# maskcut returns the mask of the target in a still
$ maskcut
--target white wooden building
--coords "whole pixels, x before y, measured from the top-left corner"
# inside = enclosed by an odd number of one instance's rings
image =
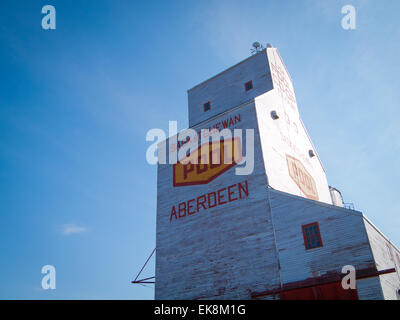
[[[254,152],[254,166],[250,174],[238,174],[239,170],[252,162],[214,165],[193,164],[158,164],[156,268],[155,299],[399,299],[400,279],[400,251],[360,212],[344,208],[338,190],[329,187],[323,166],[300,117],[290,76],[276,48],[269,47],[189,90],[189,126],[203,137],[205,128],[211,137],[225,129],[243,129],[243,134],[238,140],[232,139],[234,148],[239,141],[244,156],[250,156]],[[342,268],[347,265],[355,266],[356,273],[356,289],[345,290],[341,284]],[[163,146],[174,152],[199,141],[182,141],[176,136],[168,139]],[[250,136],[244,129],[252,129],[254,134],[254,151],[250,142]]]

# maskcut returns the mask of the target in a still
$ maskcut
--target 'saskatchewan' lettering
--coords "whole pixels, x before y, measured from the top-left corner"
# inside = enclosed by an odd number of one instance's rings
[[[190,216],[202,211],[226,204],[232,202],[245,198],[249,197],[249,191],[248,182],[246,179],[244,182],[231,185],[227,187],[219,189],[219,190],[207,193],[180,203],[172,206],[170,216],[170,223],[173,219],[176,220]]]

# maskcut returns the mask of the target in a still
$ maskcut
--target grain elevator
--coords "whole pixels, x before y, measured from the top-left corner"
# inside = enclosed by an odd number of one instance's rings
[[[344,207],[340,192],[328,184],[323,165],[300,117],[291,78],[277,49],[269,45],[241,62],[188,90],[189,130],[169,138],[158,146],[166,151],[166,162],[158,164],[157,181],[157,207],[155,299],[399,299],[400,281],[400,251],[360,212]],[[346,289],[342,287],[343,266],[355,267],[356,289]],[[230,161],[214,161],[215,146],[232,151]],[[230,153],[216,153],[219,160],[227,160]],[[210,142],[202,144],[201,139],[209,137]],[[199,163],[182,160],[198,159]],[[199,161],[203,158],[209,159],[210,163]],[[186,149],[183,158],[178,152]]]

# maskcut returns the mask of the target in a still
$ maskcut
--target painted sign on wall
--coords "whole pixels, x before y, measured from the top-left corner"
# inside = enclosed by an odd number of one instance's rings
[[[242,158],[241,139],[238,137],[231,139],[211,142],[202,145],[188,156],[177,163],[173,165],[173,187],[192,185],[208,184],[208,183],[240,162]]]
[[[300,117],[291,78],[276,48],[267,48],[267,55],[271,72],[271,79],[273,83],[273,89],[256,98],[256,108],[266,172],[269,185],[274,189],[326,203],[332,204],[326,175],[319,158]],[[275,116],[271,116],[272,112]]]
[[[318,191],[317,191],[315,182],[313,178],[307,171],[301,161],[287,154],[286,157],[289,173],[290,176],[297,185],[303,192],[306,196],[308,198],[315,200],[319,199],[318,195]]]

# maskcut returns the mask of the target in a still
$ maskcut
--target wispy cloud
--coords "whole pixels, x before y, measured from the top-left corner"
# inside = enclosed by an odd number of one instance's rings
[[[61,228],[61,233],[64,235],[68,235],[81,233],[89,231],[87,230],[89,229],[83,226],[80,226],[73,224],[63,224]]]

